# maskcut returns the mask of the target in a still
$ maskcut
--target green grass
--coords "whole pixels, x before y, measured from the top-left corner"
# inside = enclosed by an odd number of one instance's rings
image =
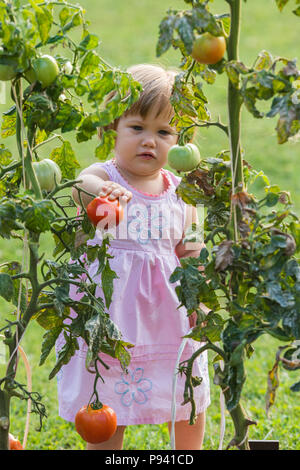
[[[265,396],[267,380],[267,371],[272,368],[278,344],[274,339],[267,337],[262,337],[255,343],[255,352],[251,358],[247,360],[246,368],[248,377],[244,389],[242,403],[250,417],[257,421],[257,426],[250,426],[250,439],[262,439],[266,438],[279,440],[281,449],[287,449],[291,450],[300,449],[299,438],[300,407],[298,394],[290,392],[289,388],[296,380],[296,374],[280,369],[280,386],[277,392],[275,405],[271,408],[268,419],[265,412]],[[85,444],[75,431],[73,423],[65,422],[58,414],[56,379],[48,381],[48,375],[55,362],[54,352],[43,366],[39,367],[39,352],[43,331],[36,323],[32,323],[27,332],[23,345],[30,361],[33,374],[33,390],[40,393],[43,397],[43,402],[46,406],[48,418],[44,420],[42,432],[35,430],[39,424],[37,415],[31,414],[30,428],[27,449],[39,450],[85,449]],[[149,425],[129,426],[125,432],[124,449],[129,450],[140,449],[157,450],[170,449],[169,437],[166,424],[162,425]],[[217,449],[219,444],[220,415],[219,388],[212,383],[213,373],[211,362],[213,356],[209,355],[210,360],[211,404],[207,411],[207,418],[204,449]],[[16,399],[12,401],[11,431],[22,440],[25,425],[26,403]],[[223,449],[227,445],[233,435],[233,428],[230,417],[226,411],[226,430]],[[24,366],[20,361],[17,380],[22,383],[26,381]],[[4,366],[0,367],[1,374]]]
[[[124,68],[135,63],[144,62],[160,63],[177,67],[180,57],[174,50],[158,59],[154,56],[159,22],[168,8],[187,8],[183,0],[114,0],[85,0],[82,4],[86,9],[91,31],[97,33],[102,41],[99,52],[109,62],[115,66]],[[255,345],[255,353],[247,363],[248,378],[244,390],[243,403],[248,412],[259,424],[250,428],[250,438],[263,440],[267,435],[271,439],[279,439],[281,449],[300,449],[298,424],[300,417],[299,395],[290,392],[289,387],[296,379],[295,375],[281,369],[281,385],[278,391],[276,403],[267,419],[264,410],[264,397],[266,389],[266,374],[273,364],[277,344],[272,338],[261,338]],[[271,182],[290,192],[295,204],[295,210],[300,213],[300,189],[298,176],[300,171],[299,142],[290,142],[281,146],[277,145],[275,129],[276,119],[256,120],[244,110],[242,125],[242,141],[246,160],[257,169],[261,169],[270,177]],[[252,0],[242,4],[243,12],[240,45],[240,58],[248,65],[252,64],[259,52],[265,48],[275,56],[297,57],[299,53],[298,42],[300,21],[287,8],[280,14],[276,8],[274,0]],[[58,417],[56,380],[48,381],[48,375],[55,361],[53,353],[43,367],[38,367],[40,348],[43,332],[39,326],[33,323],[26,334],[23,344],[31,363],[33,374],[33,389],[42,394],[48,415],[41,433],[35,429],[38,424],[37,416],[32,415],[27,449],[84,449],[84,443],[74,430],[74,426]],[[125,449],[169,449],[169,439],[166,425],[128,426],[125,436]],[[208,410],[204,449],[218,449],[219,426],[220,422],[219,388],[211,384],[212,403]],[[220,115],[222,121],[226,123],[226,77],[219,77],[214,87],[204,86],[209,98],[213,119]],[[221,131],[213,128],[199,132],[197,140],[203,156],[211,156],[228,146]],[[26,403],[14,399],[12,408],[11,431],[22,439],[25,421]],[[83,168],[94,161],[94,149],[97,143],[96,139],[79,145],[71,139],[79,162]],[[0,259],[22,259],[23,247],[21,243],[0,241]],[[215,0],[210,8],[218,14],[228,10],[225,0]],[[11,310],[0,298],[1,318],[8,318]],[[232,425],[227,414],[225,444],[232,437]],[[42,247],[47,253],[51,253],[49,238],[43,237]],[[21,383],[25,381],[24,370],[21,362],[17,375]],[[43,148],[43,155],[47,156],[56,143]],[[13,139],[7,139],[4,143],[15,151]],[[0,105],[0,113],[11,105],[7,97],[7,106]],[[0,365],[1,376],[4,367]],[[212,383],[212,369],[210,365]]]

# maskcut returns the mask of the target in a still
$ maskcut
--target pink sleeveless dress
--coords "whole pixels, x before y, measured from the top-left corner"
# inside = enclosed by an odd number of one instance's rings
[[[110,180],[117,182],[132,192],[133,196],[126,208],[124,219],[117,228],[109,250],[113,257],[109,264],[119,277],[114,282],[113,298],[109,310],[110,317],[121,330],[124,340],[134,344],[134,348],[130,348],[131,360],[127,375],[122,371],[119,361],[105,354],[100,354],[110,370],[101,370],[105,383],[98,381],[100,400],[115,409],[118,425],[149,424],[158,424],[171,421],[172,389],[173,374],[182,338],[190,329],[185,307],[178,308],[179,302],[175,291],[176,283],[170,283],[169,278],[180,262],[175,253],[175,247],[182,238],[185,219],[186,204],[176,196],[175,190],[181,179],[168,170],[161,169],[165,184],[165,191],[157,196],[142,192],[131,186],[118,171],[114,159],[103,163],[95,163],[104,169]],[[84,405],[88,403],[93,389],[94,375],[86,370],[85,361],[87,346],[80,338],[80,348],[67,365],[63,366],[57,376],[58,388],[59,415],[69,421],[74,421],[76,412]],[[206,352],[198,358],[194,365],[193,375],[203,377],[202,383],[193,390],[198,413],[204,411],[210,404],[209,381]],[[188,420],[190,416],[190,403],[182,406],[185,377],[178,374],[176,392],[176,421]],[[188,359],[200,344],[189,339],[180,360]],[[90,268],[90,275],[95,277],[97,266],[95,261]],[[63,345],[65,340],[60,336],[56,345],[58,351]],[[80,298],[74,287],[69,295],[75,299]],[[101,239],[96,236],[89,244],[101,243]],[[95,294],[104,298],[100,286]]]

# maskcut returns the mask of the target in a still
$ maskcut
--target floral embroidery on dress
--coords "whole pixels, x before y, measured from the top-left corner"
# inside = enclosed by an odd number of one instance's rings
[[[146,392],[149,392],[152,388],[152,384],[151,380],[143,377],[144,373],[144,368],[137,368],[133,371],[129,370],[127,374],[123,373],[121,376],[122,380],[115,383],[115,393],[121,395],[121,402],[123,406],[129,407],[134,402],[140,405],[145,404],[149,398]]]

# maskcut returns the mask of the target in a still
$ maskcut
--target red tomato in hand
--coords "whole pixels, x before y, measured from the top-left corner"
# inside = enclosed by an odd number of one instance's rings
[[[90,202],[86,208],[87,214],[90,220],[94,226],[98,226],[100,228],[107,229],[113,226],[117,226],[124,218],[124,213],[123,208],[120,204],[119,199],[111,200],[107,199],[107,197],[96,197]]]
[[[114,410],[107,405],[103,405],[101,409],[95,409],[91,405],[87,406],[83,406],[77,413],[75,417],[75,427],[80,436],[87,442],[94,444],[100,443],[110,439],[116,431],[117,425],[117,418]]]
[[[12,434],[9,433],[9,449],[12,450],[24,450],[22,445],[19,440],[15,438]]]

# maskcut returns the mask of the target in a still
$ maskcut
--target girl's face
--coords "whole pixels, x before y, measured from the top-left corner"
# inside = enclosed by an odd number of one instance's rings
[[[117,135],[115,147],[115,158],[120,167],[127,171],[131,176],[148,176],[155,175],[167,162],[167,156],[169,148],[173,145],[177,143],[177,135],[174,129],[169,124],[169,116],[162,114],[156,117],[156,109],[154,109],[144,118],[139,115],[130,115],[121,117],[118,123],[117,130]]]

